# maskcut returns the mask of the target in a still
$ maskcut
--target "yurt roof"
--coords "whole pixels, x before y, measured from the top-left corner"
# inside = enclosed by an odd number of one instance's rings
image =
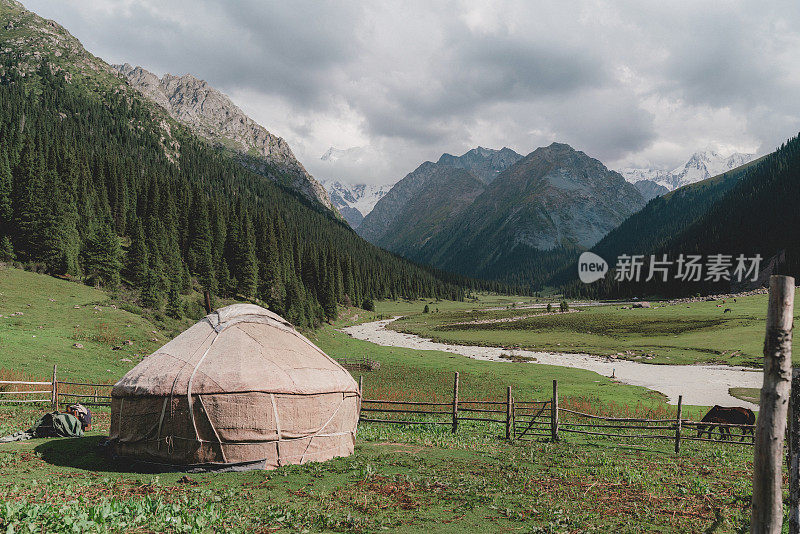
[[[117,397],[146,395],[157,396],[243,392],[306,394],[333,392],[357,392],[358,386],[347,371],[278,315],[264,308],[251,304],[234,304],[213,312],[157,350],[128,372],[113,388],[111,395]]]

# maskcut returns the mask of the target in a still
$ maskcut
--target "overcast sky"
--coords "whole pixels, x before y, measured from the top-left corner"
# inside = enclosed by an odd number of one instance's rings
[[[394,182],[426,160],[436,160],[443,151],[458,155],[476,146],[499,148],[507,146],[523,154],[554,141],[566,142],[614,168],[629,166],[676,167],[697,149],[714,148],[721,152],[768,152],[800,129],[800,2],[792,1],[668,1],[507,2],[465,1],[347,2],[232,0],[22,0],[26,7],[61,23],[93,53],[112,63],[129,62],[160,74],[192,73],[229,95],[238,106],[273,133],[285,137],[301,162],[317,177],[376,183]],[[327,166],[318,159],[331,146],[341,149],[360,147],[358,160]]]

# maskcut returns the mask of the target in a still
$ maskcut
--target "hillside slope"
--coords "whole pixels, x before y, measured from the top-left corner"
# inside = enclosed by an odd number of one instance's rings
[[[135,67],[127,64],[112,66],[128,79],[128,83],[146,97],[166,110],[174,119],[190,128],[194,133],[227,150],[246,168],[298,191],[311,200],[318,202],[327,209],[332,209],[330,198],[322,185],[313,178],[295,157],[285,140],[271,133],[242,112],[228,97],[205,82],[189,74],[178,76],[166,74],[161,78],[139,66]],[[282,173],[274,173],[274,168],[281,169]]]
[[[68,276],[106,287],[117,287],[121,282],[136,289],[142,305],[180,316],[176,295],[201,286],[219,295],[261,299],[279,314],[300,325],[312,325],[336,316],[338,303],[357,302],[387,296],[445,296],[463,299],[465,280],[418,267],[364,241],[326,209],[295,192],[256,175],[188,129],[128,85],[99,60],[81,49],[80,44],[57,24],[44,20],[9,0],[0,0],[0,28],[12,28],[0,32],[0,247],[0,260],[16,260],[52,274]]]
[[[800,213],[797,209],[800,198],[800,142],[795,136],[775,152],[719,176],[684,187],[651,201],[642,211],[633,216],[592,249],[613,265],[620,254],[666,255],[673,261],[681,254],[698,254],[705,258],[718,254],[751,257],[761,255],[761,277],[772,272],[800,276],[800,238],[797,231],[800,226]],[[655,281],[649,283],[615,282],[608,276],[604,280],[588,286],[573,282],[565,287],[572,294],[619,296],[638,294],[681,295],[701,293],[728,292],[737,285],[725,279],[691,282],[669,277],[667,282]],[[575,280],[575,265],[559,274],[560,281]]]

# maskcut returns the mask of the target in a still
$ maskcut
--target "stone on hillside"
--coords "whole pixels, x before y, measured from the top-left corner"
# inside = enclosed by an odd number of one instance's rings
[[[78,349],[82,349],[85,347],[80,343],[75,343],[74,342],[73,347]]]

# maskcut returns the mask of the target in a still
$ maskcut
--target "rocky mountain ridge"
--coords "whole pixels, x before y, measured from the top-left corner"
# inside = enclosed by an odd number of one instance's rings
[[[458,157],[447,153],[443,154],[439,159],[437,163],[465,169],[470,171],[483,182],[487,184],[491,183],[497,176],[501,172],[524,157],[506,146],[499,150],[489,149],[479,146]]]
[[[126,64],[114,66],[129,84],[150,100],[163,108],[176,120],[188,127],[197,134],[213,143],[233,152],[238,161],[248,169],[291,188],[328,209],[333,209],[329,196],[323,186],[312,177],[295,157],[285,140],[273,134],[250,118],[225,95],[205,82],[189,74],[178,76],[166,74],[161,78],[143,68]],[[282,173],[276,174],[272,168],[276,168]]]

